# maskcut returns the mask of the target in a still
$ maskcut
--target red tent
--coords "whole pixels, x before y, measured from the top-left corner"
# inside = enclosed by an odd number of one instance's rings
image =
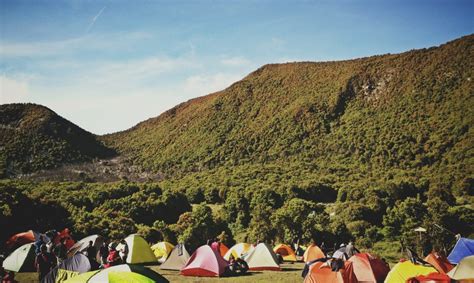
[[[367,282],[383,282],[390,271],[389,267],[386,263],[372,255],[368,253],[358,253],[351,257],[348,261],[353,262],[353,269],[358,281]]]
[[[431,252],[424,260],[429,263],[439,272],[443,274],[447,274],[450,270],[454,268],[454,266],[450,263],[446,257],[441,255],[436,252]]]
[[[431,273],[427,275],[422,275],[408,279],[406,283],[449,283],[451,282],[451,278],[445,274],[437,273]]]
[[[353,271],[353,266],[352,262],[346,261],[343,268],[336,272],[331,269],[327,262],[317,262],[311,265],[308,273],[304,280],[304,283],[356,283],[358,282]]]
[[[182,268],[180,273],[181,275],[190,276],[217,277],[223,275],[224,271],[228,264],[222,257],[219,253],[215,251],[208,245],[205,245],[198,248],[192,255],[189,259],[186,265]]]
[[[54,244],[58,244],[60,241],[60,240],[65,238],[66,240],[66,241],[65,245],[68,250],[75,244],[75,242],[70,234],[70,230],[67,228],[65,228],[57,234],[57,235],[54,239]]]
[[[220,254],[223,258],[224,256],[227,252],[229,249],[224,243],[220,243],[219,246]]]

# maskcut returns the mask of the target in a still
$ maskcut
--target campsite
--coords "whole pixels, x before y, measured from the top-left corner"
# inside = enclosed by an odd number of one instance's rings
[[[180,0],[0,0],[0,283],[145,282],[456,283],[474,283],[474,0]]]

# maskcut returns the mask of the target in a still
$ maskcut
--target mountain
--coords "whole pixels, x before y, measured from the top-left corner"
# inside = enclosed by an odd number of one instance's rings
[[[56,114],[51,110],[43,106],[32,104],[5,104],[0,106],[0,175],[10,176],[33,172],[44,169],[54,168],[69,163],[90,161],[95,158],[106,158],[114,155],[115,151],[105,146],[92,134]]]
[[[182,176],[192,173],[212,172],[223,169],[232,172],[232,168],[269,167],[289,170],[290,164],[297,164],[295,171],[304,168],[321,176],[333,174],[344,175],[346,179],[389,178],[394,174],[440,178],[457,182],[473,174],[472,169],[474,136],[472,129],[474,114],[474,35],[469,35],[438,47],[337,62],[308,62],[266,65],[224,90],[183,103],[157,117],[142,122],[129,130],[100,137],[106,144],[145,169],[172,177]]]

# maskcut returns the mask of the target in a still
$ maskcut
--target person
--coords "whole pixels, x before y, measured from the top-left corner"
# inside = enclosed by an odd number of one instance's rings
[[[129,248],[126,241],[125,240],[121,240],[121,242],[122,246],[120,250],[119,255],[122,261],[122,263],[126,263],[127,257],[129,252]]]
[[[45,245],[45,240],[44,235],[40,235],[38,240],[34,242],[35,250],[35,254],[37,255],[41,253],[41,247],[44,243]]]
[[[215,251],[219,253],[220,251],[220,243],[216,237],[212,242],[211,244],[211,248]]]
[[[355,248],[355,247],[352,242],[351,240],[346,247],[345,252],[347,254],[348,258],[349,258],[358,253],[360,252]]]
[[[276,253],[276,256],[279,264],[282,264],[283,262],[283,257],[280,253]]]
[[[107,263],[102,266],[105,268],[107,268],[112,266],[117,265],[121,263],[121,259],[119,253],[115,250],[115,246],[114,243],[110,243],[109,245],[109,249],[107,259]]]
[[[89,241],[88,248],[87,246],[86,253],[87,257],[91,263],[96,262],[96,259],[97,251],[94,245],[93,246],[93,241]]]
[[[55,266],[56,261],[53,255],[47,251],[46,243],[40,246],[40,253],[36,256],[35,261],[35,266],[38,273],[39,281],[40,281],[49,273],[51,269],[55,267]]]
[[[65,243],[66,243],[66,239],[64,238],[62,238],[59,243],[55,246],[54,251],[54,255],[55,255],[57,259],[57,263],[60,264],[67,256],[67,249]]]
[[[99,253],[100,259],[101,260],[100,264],[103,265],[107,263],[107,258],[109,254],[109,249],[108,251],[107,243],[104,241],[99,249]]]

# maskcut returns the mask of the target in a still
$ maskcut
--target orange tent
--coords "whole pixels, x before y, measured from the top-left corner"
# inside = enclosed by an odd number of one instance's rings
[[[325,258],[325,254],[324,253],[317,245],[313,244],[311,244],[306,250],[304,253],[303,258],[304,261],[307,262],[315,260],[321,258]]]
[[[8,250],[12,250],[22,245],[34,242],[39,238],[39,233],[37,233],[31,230],[29,230],[29,231],[16,234],[12,236],[8,239],[6,243],[6,247]]]
[[[443,274],[447,274],[450,270],[454,268],[454,266],[450,263],[446,257],[441,255],[436,252],[431,252],[424,260],[429,263],[439,272]]]
[[[58,245],[61,240],[62,239],[66,239],[66,241],[65,245],[67,249],[70,249],[75,243],[70,234],[70,230],[67,228],[65,228],[56,235],[54,239],[54,243]]]
[[[390,271],[389,267],[386,263],[379,259],[368,253],[358,253],[351,257],[348,261],[352,262],[353,266],[354,273],[356,277],[359,282],[383,282]]]
[[[227,252],[229,249],[225,244],[221,243],[219,245],[219,251],[222,257],[224,257],[224,256]]]
[[[451,278],[445,274],[437,273],[431,273],[427,275],[422,275],[415,277],[407,279],[407,283],[449,283],[451,282]]]
[[[297,261],[295,252],[292,249],[292,248],[287,245],[283,244],[278,244],[280,245],[275,246],[273,250],[276,253],[281,255],[284,261],[290,261],[294,262]]]
[[[310,266],[309,272],[305,278],[304,283],[356,283],[358,282],[355,275],[353,271],[353,266],[352,262],[346,261],[343,268],[334,273],[328,263],[330,262],[317,262]]]

